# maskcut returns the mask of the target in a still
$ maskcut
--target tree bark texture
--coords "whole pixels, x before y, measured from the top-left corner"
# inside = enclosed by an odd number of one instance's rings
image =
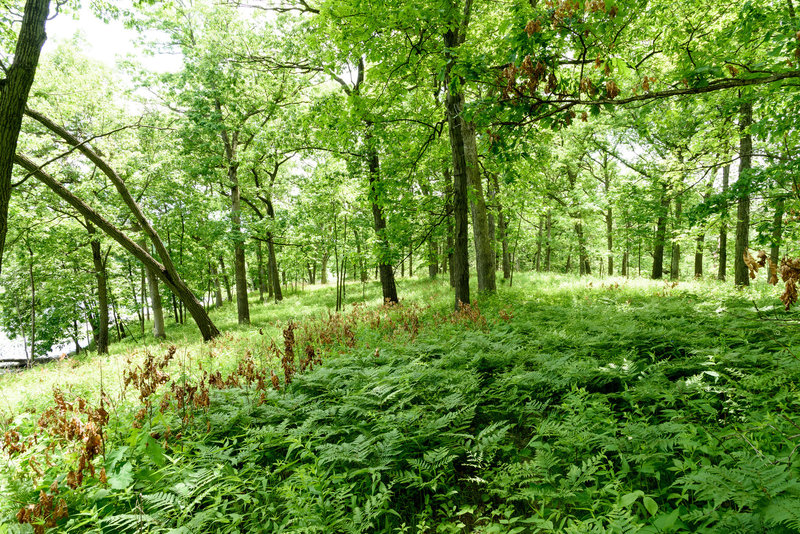
[[[728,233],[727,224],[728,211],[726,207],[720,217],[719,250],[719,262],[717,278],[722,281],[726,280],[727,268],[727,231]],[[728,190],[729,184],[730,166],[726,164],[723,168],[723,173],[722,190],[723,196]]]
[[[740,286],[748,286],[750,281],[748,268],[744,261],[744,255],[747,251],[749,244],[750,214],[750,197],[748,187],[738,199],[737,210],[737,224],[735,250],[735,285]],[[753,119],[752,102],[743,102],[740,109],[739,129],[740,133],[740,163],[738,180],[749,184],[752,152],[752,137],[749,129]]]
[[[2,268],[2,258],[8,227],[8,211],[12,185],[11,181],[18,139],[30,89],[33,83],[42,47],[46,39],[45,26],[49,10],[49,0],[26,0],[23,19],[15,49],[14,58],[6,73],[4,83],[0,88],[0,272]]]
[[[90,243],[95,277],[97,284],[98,318],[98,331],[95,340],[96,349],[98,354],[108,354],[109,344],[109,315],[108,311],[109,307],[107,283],[107,274],[101,251],[101,244],[99,240],[96,236],[96,231],[93,225],[87,221],[86,227],[91,240]]]

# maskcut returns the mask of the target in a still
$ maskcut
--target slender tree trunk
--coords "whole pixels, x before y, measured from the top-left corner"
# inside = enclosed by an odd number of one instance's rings
[[[680,270],[681,252],[680,243],[677,238],[680,228],[682,213],[682,200],[681,196],[677,196],[675,203],[675,230],[676,236],[673,240],[670,269],[670,280],[678,280],[680,277]]]
[[[726,280],[727,266],[727,224],[728,210],[726,206],[721,214],[719,241],[719,262],[717,278],[722,281]],[[723,174],[722,191],[723,195],[727,192],[729,185],[730,166],[726,164],[723,168]]]
[[[658,216],[655,235],[654,246],[652,274],[651,279],[661,279],[663,275],[664,245],[665,247],[666,234],[667,216],[669,209],[670,200],[667,193],[667,187],[664,183],[662,186],[662,194],[660,202],[660,210]]]
[[[487,210],[479,166],[475,127],[473,123],[464,121],[462,116],[462,128],[467,176],[470,194],[470,206],[473,225],[473,233],[476,255],[476,266],[479,291],[496,291],[496,281],[495,255],[490,235]]]
[[[575,229],[578,241],[579,255],[579,274],[582,276],[591,274],[591,266],[589,260],[583,228],[582,220],[579,219],[575,224]]]
[[[695,255],[694,268],[695,278],[702,278],[703,274],[703,263],[705,236],[705,232],[702,232],[696,239],[696,250]]]
[[[267,232],[267,245],[268,263],[269,277],[271,284],[271,293],[276,303],[282,301],[283,297],[281,288],[274,241],[274,237],[271,230]],[[275,213],[271,198],[271,196],[266,196],[264,200],[267,210],[267,214],[271,221],[275,222]],[[270,186],[270,190],[274,182],[274,178]]]
[[[214,261],[209,260],[209,266],[213,280],[214,287],[215,303],[217,308],[221,308],[223,304],[223,299],[222,295],[220,278],[216,264]]]
[[[428,263],[429,279],[436,279],[438,272],[438,260],[437,247],[436,242],[432,234],[428,238]]]
[[[454,192],[453,179],[448,167],[444,169],[445,185],[446,189],[445,193],[446,199],[445,207],[446,213],[446,240],[445,244],[446,250],[446,257],[442,267],[449,275],[450,286],[455,289],[454,252],[454,211],[453,202]]]
[[[508,221],[500,200],[500,188],[497,173],[490,173],[493,193],[493,201],[495,205],[497,214],[497,240],[501,243],[500,257],[504,279],[509,279],[511,275],[510,257],[509,253],[508,234]]]
[[[31,293],[30,330],[30,341],[31,345],[30,354],[30,358],[29,365],[36,357],[36,335],[37,331],[36,318],[37,305],[36,304],[36,286],[34,272],[34,255],[32,250],[29,245],[28,249],[30,258],[29,267],[29,278]]]
[[[150,308],[147,302],[147,293],[146,278],[145,269],[142,265],[140,270],[141,274],[141,286],[142,304],[145,315],[146,322],[151,320],[150,313]],[[144,335],[144,327],[142,324],[142,335]]]
[[[0,271],[2,267],[2,258],[8,227],[7,222],[12,182],[12,174],[18,139],[30,89],[33,83],[42,47],[46,39],[45,26],[49,10],[49,0],[26,0],[23,17],[19,32],[12,63],[5,71],[5,78],[0,86]],[[10,9],[6,3],[3,9]]]
[[[773,227],[770,252],[770,259],[774,265],[778,265],[779,261],[779,254],[782,235],[783,218],[785,207],[785,196],[779,196],[776,202],[775,212],[773,218]]]
[[[323,286],[328,284],[328,270],[329,252],[325,251],[323,254],[321,260],[320,278],[320,282]]]
[[[613,213],[612,208],[610,205],[605,212],[607,239],[607,262],[608,276],[613,276],[614,274],[613,240]],[[606,190],[608,193],[608,188]]]
[[[144,320],[145,322],[144,313],[144,293],[142,292],[137,295],[136,286],[136,281],[133,274],[133,268],[129,258],[126,258],[126,263],[128,271],[130,285],[134,302],[137,308],[137,317],[139,321],[141,333],[144,333]],[[140,300],[139,295],[141,295],[141,303]]]
[[[546,215],[546,236],[545,259],[545,271],[550,273],[551,269],[552,238],[552,218],[551,211],[552,210],[548,209]],[[504,273],[505,271],[505,258],[504,259]]]
[[[497,201],[497,191],[491,175],[487,172],[486,176],[487,216],[490,245],[492,252],[494,271],[497,271],[501,261],[499,257],[499,248],[497,245],[497,218],[494,213],[499,213],[499,205]]]
[[[98,333],[95,339],[97,352],[99,354],[108,354],[109,344],[109,333],[108,329],[109,321],[109,306],[107,284],[107,277],[105,265],[103,261],[100,242],[96,235],[96,231],[93,225],[88,221],[86,221],[86,228],[91,240],[90,245],[91,245],[93,265],[97,284],[98,306]]]
[[[153,336],[158,339],[165,338],[165,323],[163,313],[163,305],[159,288],[157,275],[152,268],[145,267],[147,281],[150,299],[150,306],[152,311],[153,323]],[[142,237],[139,242],[141,248],[147,250],[146,237]]]
[[[744,255],[747,251],[749,244],[750,212],[750,199],[749,192],[744,192],[738,200],[737,219],[737,228],[735,250],[735,285],[740,286],[748,286],[750,281],[748,268],[744,261]],[[752,137],[749,130],[753,116],[752,103],[746,102],[741,104],[739,125],[740,135],[740,163],[738,180],[746,184],[750,182],[749,172],[751,167],[752,145]]]
[[[534,264],[536,272],[541,272],[541,261],[543,245],[544,227],[544,217],[540,215],[539,220],[537,239],[537,246],[535,256]]]
[[[398,302],[398,299],[388,240],[386,233],[386,220],[380,203],[383,199],[379,198],[380,164],[376,143],[372,129],[372,124],[368,122],[367,127],[366,140],[368,155],[368,168],[370,188],[370,198],[375,230],[378,242],[378,248],[379,274],[384,302]]]
[[[362,254],[362,245],[361,241],[360,236],[356,228],[354,226],[353,230],[354,238],[356,246],[359,268],[360,272],[360,280],[363,284],[367,281],[368,277],[368,273],[366,267],[366,261]]]
[[[265,299],[265,293],[267,292],[266,275],[264,264],[263,254],[261,241],[256,241],[257,267],[257,284],[259,291],[259,299],[262,304]]]
[[[219,259],[220,268],[222,276],[226,291],[227,301],[232,303],[233,299],[230,281],[228,274],[227,269],[224,262],[224,258],[221,253],[218,259]]]

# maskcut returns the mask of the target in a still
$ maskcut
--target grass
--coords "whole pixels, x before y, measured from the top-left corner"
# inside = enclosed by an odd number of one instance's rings
[[[108,357],[87,356],[0,378],[6,432],[40,436],[26,450],[5,456],[0,489],[0,533],[34,528],[13,519],[25,503],[42,524],[50,519],[67,532],[800,532],[797,438],[800,433],[800,337],[794,313],[781,310],[775,289],[760,285],[740,291],[716,281],[662,282],[524,274],[460,314],[451,314],[452,296],[444,281],[401,280],[399,290],[405,302],[393,308],[350,306],[342,316],[328,314],[335,298],[333,288],[313,288],[278,305],[252,303],[252,327],[239,327],[230,305],[211,314],[225,334],[212,344],[202,344],[190,325],[169,327],[168,342],[149,346],[119,343]],[[91,457],[97,472],[72,489],[66,485],[93,432],[71,443],[53,422],[36,429],[40,414],[53,404],[53,385],[98,407],[101,371],[109,420],[101,430],[106,452]],[[177,349],[159,372],[169,376],[149,395],[122,386],[124,370],[138,364],[149,381],[161,374],[143,371],[147,352],[154,370],[172,343]],[[79,418],[89,430],[94,408],[62,410],[51,417]],[[323,364],[285,378],[308,357],[307,346]],[[379,303],[379,285],[366,285],[367,299]],[[289,320],[298,324],[291,345],[284,340]],[[348,287],[348,302],[361,297],[361,285]],[[57,513],[57,501],[63,498],[70,517]],[[209,378],[218,371],[226,385]]]

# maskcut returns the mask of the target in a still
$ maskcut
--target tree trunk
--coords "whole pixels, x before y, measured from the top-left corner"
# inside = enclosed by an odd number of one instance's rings
[[[750,281],[748,268],[744,261],[744,255],[747,251],[749,244],[750,210],[750,198],[749,193],[746,189],[741,195],[738,201],[736,242],[735,247],[735,285],[740,286],[748,286]],[[740,163],[738,180],[746,184],[750,182],[749,172],[751,167],[752,145],[752,137],[749,130],[753,117],[752,103],[746,102],[741,104],[739,125],[740,135]]]
[[[378,252],[379,274],[384,302],[398,302],[397,293],[388,240],[386,233],[386,221],[380,204],[382,200],[379,196],[378,185],[381,179],[379,158],[372,130],[372,124],[367,122],[366,140],[368,155],[368,169],[370,189],[370,198],[375,230],[378,242]]]
[[[323,253],[321,260],[320,278],[320,282],[323,286],[328,284],[328,269],[327,267],[329,259],[329,254],[327,251]]]
[[[223,304],[223,299],[222,295],[220,279],[216,264],[215,262],[209,260],[209,266],[213,280],[214,287],[215,303],[217,308],[221,308]]]
[[[663,271],[664,249],[666,237],[666,232],[667,216],[669,209],[670,200],[667,194],[667,184],[662,184],[662,194],[660,202],[660,210],[658,216],[655,235],[652,272],[651,279],[661,279],[663,276]]]
[[[30,342],[31,346],[30,353],[30,358],[29,365],[36,357],[36,312],[37,308],[36,303],[36,288],[34,272],[34,256],[32,250],[29,245],[28,249],[30,257],[29,270],[29,278],[31,293],[31,299],[30,322],[31,327],[30,332]]]
[[[591,274],[591,268],[589,260],[583,228],[582,220],[579,219],[575,224],[575,229],[578,241],[579,255],[579,274],[582,276]]]
[[[680,277],[680,267],[681,253],[680,244],[677,238],[680,228],[682,212],[682,200],[680,196],[677,196],[675,204],[675,230],[676,236],[673,240],[670,269],[670,280],[678,280]]]
[[[464,96],[462,91],[454,92],[449,91],[452,86],[448,73],[445,80],[445,84],[448,89],[446,100],[446,113],[448,121],[451,150],[453,162],[453,202],[454,236],[452,271],[455,293],[455,303],[454,307],[457,311],[462,304],[470,304],[469,275],[469,265],[468,261],[469,247],[467,234],[468,228],[468,185],[467,166],[464,147],[463,126],[461,115],[464,104]],[[454,46],[454,38],[446,37],[445,42],[448,47]],[[447,37],[454,33],[449,31]]]
[[[781,196],[777,198],[773,222],[773,227],[770,252],[770,259],[774,265],[778,266],[779,258],[779,254],[782,234],[783,218],[785,207],[785,197]]]
[[[256,241],[257,265],[257,285],[259,289],[259,299],[262,304],[265,300],[264,294],[267,293],[266,274],[264,263],[262,247],[261,241]]]
[[[613,276],[614,272],[613,242],[613,214],[612,207],[609,206],[606,211],[605,217],[607,237],[607,262],[608,276]],[[606,188],[606,192],[608,193],[608,188]]]
[[[544,217],[540,215],[539,220],[537,239],[537,245],[534,262],[534,267],[536,272],[541,272],[541,261],[543,245],[544,225]]]
[[[368,278],[368,274],[366,266],[366,261],[362,254],[362,246],[360,236],[356,228],[354,226],[353,230],[354,238],[356,245],[357,254],[359,267],[360,271],[360,281],[364,284]]]
[[[494,213],[498,210],[497,195],[495,185],[489,172],[486,176],[487,191],[486,189],[487,203],[487,216],[489,239],[492,252],[494,272],[498,269],[500,261],[497,243],[497,218]]]
[[[129,258],[126,258],[126,264],[128,271],[128,277],[130,284],[133,299],[136,306],[137,317],[139,321],[141,333],[144,333],[144,293],[142,292],[137,295],[136,284],[133,273],[133,268]]]
[[[227,269],[224,262],[224,258],[222,254],[220,254],[218,259],[219,259],[220,268],[222,276],[226,291],[227,301],[232,303],[233,299],[230,281],[228,274]]]
[[[479,291],[496,291],[496,282],[495,255],[490,236],[486,203],[484,194],[479,166],[475,127],[473,123],[464,121],[461,117],[467,177],[470,192],[469,196],[476,255],[476,266]]]
[[[49,9],[49,0],[27,0],[25,4],[23,18],[20,28],[12,63],[5,72],[6,77],[0,87],[0,271],[2,267],[2,258],[8,227],[8,211],[11,193],[11,181],[18,139],[30,89],[33,83],[42,47],[46,39],[45,26]]]
[[[498,177],[496,173],[491,174],[493,185],[494,197],[494,201],[496,205],[497,215],[497,223],[498,239],[501,243],[501,259],[503,274],[503,278],[507,280],[511,277],[511,271],[510,256],[508,240],[508,222],[499,198],[500,191]]]
[[[444,169],[445,185],[445,194],[446,200],[445,204],[446,216],[446,239],[445,243],[446,249],[446,256],[443,264],[443,268],[449,275],[450,288],[455,288],[454,261],[454,215],[453,198],[454,194],[453,179],[448,167]]]
[[[703,253],[705,238],[705,232],[703,232],[696,238],[696,250],[695,255],[694,268],[695,278],[702,278],[703,274],[703,259],[704,253]]]
[[[153,320],[153,336],[158,339],[165,338],[165,323],[163,313],[163,306],[159,288],[157,275],[152,268],[145,267],[147,281]],[[147,250],[146,237],[141,237],[139,244],[142,249]]]
[[[241,212],[241,192],[238,177],[239,162],[237,161],[238,139],[238,131],[229,132],[227,128],[223,126],[220,131],[220,136],[224,146],[228,180],[230,185],[231,213],[231,219],[234,244],[234,274],[236,290],[237,311],[238,323],[242,325],[249,325],[250,319],[244,244],[244,237],[242,233]],[[222,117],[222,107],[219,99],[215,99],[214,103],[217,113]]]
[[[283,297],[281,288],[273,235],[272,230],[267,233],[268,270],[269,269],[272,293],[275,303],[283,301]],[[271,201],[271,197],[266,197],[266,203],[268,216],[274,223],[275,215],[273,205]]]
[[[91,245],[93,265],[97,284],[98,306],[98,331],[95,341],[98,354],[108,354],[109,344],[109,333],[108,329],[109,321],[109,306],[107,284],[107,277],[105,265],[103,261],[100,242],[96,235],[96,231],[93,225],[88,221],[86,221],[86,227],[91,240],[90,245]]]
[[[232,218],[234,237],[234,268],[236,292],[238,324],[242,325],[246,325],[250,324],[250,319],[248,295],[247,278],[243,237],[241,230],[241,207],[240,190],[236,176],[236,165],[230,165],[228,177],[231,180]]]
[[[436,279],[438,272],[438,258],[436,241],[433,236],[433,232],[428,238],[428,263],[429,279]]]
[[[719,262],[717,278],[722,281],[726,281],[727,261],[727,222],[728,210],[726,206],[721,214],[719,241]],[[729,180],[730,166],[726,164],[723,168],[723,174],[722,191],[723,195],[727,192],[729,185]]]
[[[551,211],[552,210],[548,209],[546,215],[546,237],[545,260],[545,271],[550,273],[551,269],[552,238],[552,218]],[[504,254],[504,273],[506,268],[505,265],[505,251]]]
[[[103,217],[87,204],[73,194],[62,184],[42,170],[40,166],[24,156],[17,154],[15,158],[15,162],[31,173],[60,197],[66,201],[84,217],[90,221],[143,263],[146,268],[150,268],[180,298],[195,321],[203,337],[207,341],[219,335],[219,331],[208,316],[202,304],[186,285],[174,268],[158,236],[138,209],[135,213],[137,219],[141,218],[149,227],[151,233],[159,243],[159,248],[165,252],[162,258],[163,264],[155,259],[145,250]],[[127,193],[126,205],[132,198],[120,179],[121,188]],[[134,207],[138,208],[134,201]]]

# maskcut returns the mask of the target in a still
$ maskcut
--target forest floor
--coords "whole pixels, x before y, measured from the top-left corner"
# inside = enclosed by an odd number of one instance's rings
[[[190,324],[170,326],[165,343],[127,341],[113,345],[110,356],[84,355],[0,377],[0,532],[156,532],[512,532],[800,532],[800,323],[795,312],[784,312],[776,290],[759,280],[754,287],[740,291],[717,281],[671,283],[634,280],[517,274],[514,283],[454,314],[447,281],[399,280],[400,306],[378,306],[378,284],[349,285],[346,312],[333,315],[334,287],[309,288],[277,305],[252,302],[252,327],[236,326],[233,305],[211,313],[224,335],[204,345]],[[363,292],[371,304],[352,304]]]

